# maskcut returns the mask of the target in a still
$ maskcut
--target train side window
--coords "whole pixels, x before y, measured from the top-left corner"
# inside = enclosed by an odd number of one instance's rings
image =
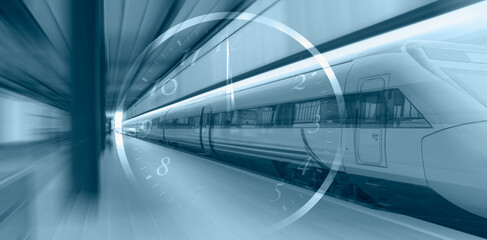
[[[194,117],[189,117],[188,120],[188,124],[186,124],[190,127],[193,127],[194,125]]]
[[[316,121],[316,115],[320,115],[320,110],[321,104],[319,100],[314,100],[316,101],[309,101],[305,102],[297,103],[294,104],[294,119],[293,123],[295,124],[312,123]]]
[[[177,121],[177,128],[181,128],[181,127],[184,123],[184,119],[182,118],[178,118]]]
[[[214,114],[213,115],[213,127],[217,128],[221,128],[223,123],[224,113],[216,113]]]
[[[174,119],[167,119],[165,120],[166,122],[165,127],[168,128],[173,128],[174,124]]]
[[[219,125],[219,119],[220,121],[219,117],[219,113],[213,113],[212,116],[213,114],[212,119],[213,121],[212,126],[215,127],[215,126],[218,127]]]
[[[263,107],[262,109],[262,113],[261,124],[265,127],[270,127],[274,125],[275,123],[275,113],[276,107],[274,106],[271,106],[267,107]]]
[[[182,119],[175,119],[173,128],[180,128],[181,123],[182,121]]]
[[[335,97],[330,97],[332,98],[326,98],[322,100],[321,115],[321,124],[323,124],[327,126],[333,126],[331,125],[341,124],[341,122],[337,101]]]
[[[348,95],[344,95],[345,107],[345,126],[348,127],[355,127],[357,116],[356,117],[357,109],[357,94],[346,94]]]
[[[255,108],[251,108],[253,109],[248,109],[240,110],[239,113],[240,111],[241,126],[244,127],[251,128],[255,128],[257,121],[257,109]]]
[[[292,103],[287,103],[279,105],[277,112],[278,112],[276,122],[278,127],[291,127],[293,122],[294,110],[294,104]]]
[[[160,129],[164,129],[164,120],[161,121],[161,119],[158,123],[158,128]]]
[[[225,113],[221,113],[223,112],[219,113],[218,114],[219,118],[217,119],[219,120],[217,120],[220,127],[224,127],[225,123]]]
[[[179,118],[178,121],[178,127],[181,128],[187,128],[189,122],[189,118],[187,117],[183,118]]]
[[[184,122],[183,118],[178,118],[176,122],[176,126],[177,128],[181,128],[182,124],[183,126],[183,120]]]
[[[385,117],[384,96],[383,91],[376,91],[370,92],[360,93],[359,98],[360,101],[359,116],[358,122],[360,126],[358,127],[363,127],[368,128],[366,127],[377,128],[383,128],[385,124]]]
[[[228,111],[230,112],[226,112],[222,113],[224,114],[224,124],[222,124],[222,126],[229,127],[230,127],[232,123],[233,111]]]
[[[197,116],[195,116],[195,126],[194,124],[195,128],[199,128],[201,125],[201,116],[199,115]]]
[[[258,107],[260,108],[256,108],[256,127],[261,127],[262,125],[262,119],[263,107]]]
[[[399,89],[392,89],[387,92],[388,102],[387,127],[392,128],[427,128],[432,127],[423,116],[409,100],[405,96]]]
[[[233,111],[231,122],[231,127],[240,127],[241,123],[240,115],[240,111]]]
[[[159,126],[158,127],[159,123],[159,118],[154,118],[153,120],[152,118],[152,123],[151,127],[154,128],[158,128]]]
[[[200,126],[200,116],[194,116],[192,117],[193,121],[192,119],[192,124],[189,126],[192,128],[199,128]]]

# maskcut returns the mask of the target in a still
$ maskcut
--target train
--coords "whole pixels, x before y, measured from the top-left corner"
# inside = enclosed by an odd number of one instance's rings
[[[301,67],[286,67],[246,79],[123,121],[123,133],[137,137],[208,156],[222,159],[236,165],[299,185],[315,187],[312,183],[329,170],[337,153],[342,155],[342,162],[332,192],[347,199],[355,198],[377,207],[411,215],[486,237],[487,199],[487,154],[484,146],[487,133],[487,84],[486,80],[487,48],[456,43],[421,41],[409,41],[382,46],[353,55],[328,60],[342,90],[343,104],[341,104],[321,66],[317,64],[306,64]]]

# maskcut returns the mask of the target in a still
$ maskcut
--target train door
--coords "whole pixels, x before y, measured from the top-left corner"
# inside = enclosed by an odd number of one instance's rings
[[[358,103],[357,108],[357,125],[355,129],[355,159],[357,164],[386,167],[385,154],[385,138],[386,106],[384,94],[384,90],[388,81],[388,76],[380,76],[382,77],[377,77],[362,79],[358,81],[358,92],[359,94],[357,99]]]
[[[201,112],[200,121],[200,140],[203,153],[208,154],[212,154],[213,150],[211,143],[211,135],[212,113],[212,109],[211,104],[210,106],[206,106],[202,108]]]

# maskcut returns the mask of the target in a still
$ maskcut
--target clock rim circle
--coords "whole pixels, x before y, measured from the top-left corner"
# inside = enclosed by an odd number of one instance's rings
[[[332,87],[337,102],[340,119],[343,119],[345,112],[345,104],[342,91],[335,74],[323,54],[321,54],[311,42],[299,33],[290,27],[274,19],[252,13],[244,12],[220,12],[201,15],[187,20],[172,27],[163,33],[147,46],[134,62],[124,80],[124,84],[131,81],[135,76],[141,66],[144,62],[156,48],[176,34],[184,30],[197,25],[213,21],[224,20],[238,20],[259,23],[275,29],[289,36],[302,45],[313,57],[320,65],[323,71],[326,75]],[[342,163],[343,154],[341,144],[342,137],[340,134],[337,150],[331,167],[325,179],[319,188],[307,202],[292,214],[277,222],[264,228],[260,231],[266,235],[284,228],[290,225],[302,217],[316,205],[322,198],[331,185]],[[138,183],[129,164],[123,145],[123,139],[120,133],[115,133],[115,138],[118,156],[127,177],[133,184]],[[118,100],[118,105],[117,112],[121,112],[123,117],[123,109],[126,96],[120,96]]]

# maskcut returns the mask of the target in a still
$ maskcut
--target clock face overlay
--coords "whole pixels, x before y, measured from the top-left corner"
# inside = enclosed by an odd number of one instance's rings
[[[253,229],[259,234],[280,230],[298,220],[316,205],[331,185],[341,164],[342,159],[341,140],[341,120],[345,110],[343,95],[334,72],[323,55],[304,37],[286,25],[275,20],[250,13],[224,13],[209,14],[189,19],[169,29],[150,44],[134,62],[124,82],[150,81],[155,85],[146,93],[150,106],[159,106],[160,102],[150,101],[151,97],[161,99],[177,99],[184,96],[184,89],[191,85],[193,81],[224,81],[226,85],[178,102],[167,101],[162,107],[132,118],[134,114],[125,112],[124,98],[119,99],[119,110],[115,117],[115,127],[121,129],[115,135],[118,153],[123,170],[131,183],[140,188],[154,201],[161,202],[175,220],[206,228],[212,225],[223,225],[230,229]],[[189,42],[192,35],[205,34],[200,26],[219,20],[234,20],[251,25],[256,25],[272,34],[285,36],[295,44],[304,47],[309,53],[308,59],[252,76],[237,78],[244,73],[242,66],[253,65],[245,61],[252,46],[246,45],[245,36],[234,35],[227,29],[214,37],[219,42],[211,48],[184,49],[185,41]],[[163,65],[172,51],[186,52],[179,67],[181,74],[164,76],[157,75],[157,66]],[[184,132],[185,136],[195,137],[196,145],[181,143],[171,137]],[[279,53],[279,49],[273,48],[273,43],[264,43],[269,58],[262,61],[273,61],[272,56]],[[185,78],[183,71],[190,71],[191,67],[199,70],[189,78]],[[202,63],[212,57],[218,60],[212,60],[211,69],[205,68]],[[168,40],[177,40],[175,46],[168,44]],[[216,79],[206,78],[214,75]],[[164,148],[153,143],[162,144]]]

